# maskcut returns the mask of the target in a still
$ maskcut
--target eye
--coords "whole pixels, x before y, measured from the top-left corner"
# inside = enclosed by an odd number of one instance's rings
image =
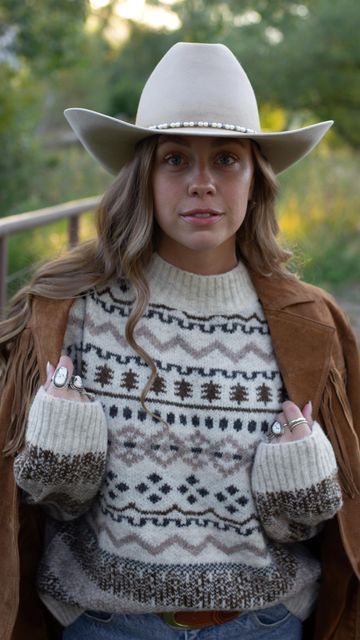
[[[166,155],[164,159],[166,164],[170,166],[177,167],[181,166],[183,164],[184,160],[181,154],[177,153],[170,153]]]
[[[238,161],[238,157],[233,153],[227,152],[228,151],[223,151],[218,154],[216,158],[216,163],[225,166],[231,166],[237,162]]]

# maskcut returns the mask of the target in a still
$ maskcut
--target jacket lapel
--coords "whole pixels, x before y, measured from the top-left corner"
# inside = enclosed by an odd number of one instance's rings
[[[46,369],[46,363],[51,362],[55,367],[60,357],[67,325],[69,310],[75,299],[63,299],[61,300],[35,296],[33,301],[32,314],[30,322],[30,326],[33,332],[38,361],[40,376],[40,383],[43,384],[47,378]]]
[[[330,366],[330,361],[335,328],[316,318],[316,297],[312,289],[297,280],[279,276],[264,277],[251,272],[252,279],[262,305],[268,323],[274,350],[289,398],[301,408],[311,399],[314,416],[318,413],[321,397]]]

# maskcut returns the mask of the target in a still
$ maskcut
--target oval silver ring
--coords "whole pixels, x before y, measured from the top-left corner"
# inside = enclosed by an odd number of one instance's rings
[[[57,368],[52,377],[51,380],[56,388],[63,388],[67,385],[68,379],[69,376],[67,367],[63,366],[61,366]]]

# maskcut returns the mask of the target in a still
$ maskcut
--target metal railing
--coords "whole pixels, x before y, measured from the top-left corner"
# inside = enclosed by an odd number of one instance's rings
[[[10,216],[5,217],[0,219],[0,318],[2,315],[6,306],[7,292],[7,286],[9,281],[8,270],[8,237],[17,233],[40,226],[44,226],[62,219],[69,219],[68,236],[69,246],[73,246],[77,244],[79,240],[79,221],[82,214],[90,211],[96,209],[100,201],[100,197],[91,197],[83,199],[72,201],[54,206]]]

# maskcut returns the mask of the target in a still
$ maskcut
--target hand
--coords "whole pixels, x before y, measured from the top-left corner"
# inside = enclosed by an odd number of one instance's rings
[[[51,379],[56,369],[61,366],[67,367],[68,373],[68,377],[69,381],[73,373],[74,368],[72,360],[67,356],[61,356],[56,367],[49,363],[47,369],[47,379],[44,385],[44,388],[47,393],[52,396],[74,401],[89,402],[90,400],[86,394],[81,394],[79,391],[72,389],[67,385],[62,388],[58,388],[52,383]]]
[[[287,424],[291,421],[300,418],[304,418],[308,424],[302,423],[295,426],[292,433],[289,428],[286,428],[284,434],[279,438],[272,439],[272,443],[283,443],[296,441],[302,439],[311,434],[311,428],[313,423],[312,414],[312,406],[310,401],[304,407],[302,411],[300,409],[296,404],[290,401],[285,401],[282,406],[283,411],[277,415],[276,420],[283,424]]]

